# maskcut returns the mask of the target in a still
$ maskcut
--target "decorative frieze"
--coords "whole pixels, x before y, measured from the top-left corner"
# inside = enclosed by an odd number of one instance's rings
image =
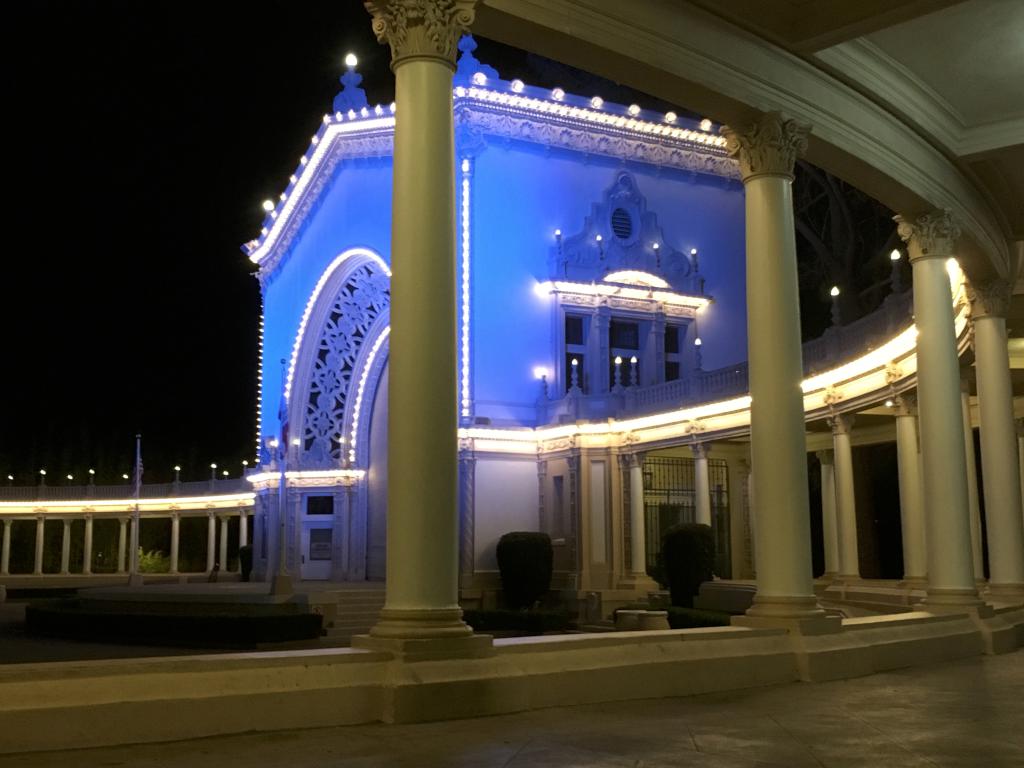
[[[476,0],[368,0],[364,5],[373,18],[372,29],[379,42],[388,44],[391,48],[393,69],[409,59],[428,59],[437,60],[455,69],[457,43],[462,35],[468,33],[475,16]]]
[[[900,215],[894,216],[897,226],[897,231],[902,240],[907,243],[911,262],[921,258],[949,258],[955,254],[956,243],[961,234],[961,229],[954,219],[949,209],[940,209],[923,215],[912,221]]]
[[[726,139],[726,148],[730,156],[738,161],[743,182],[762,175],[784,176],[792,179],[795,162],[806,150],[810,126],[792,119],[783,118],[779,112],[767,112],[746,128],[732,128],[724,125],[721,130]]]

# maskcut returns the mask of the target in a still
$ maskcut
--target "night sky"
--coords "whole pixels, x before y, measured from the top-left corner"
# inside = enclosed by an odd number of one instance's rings
[[[182,479],[208,478],[210,461],[238,475],[243,458],[253,461],[259,289],[240,244],[256,235],[263,219],[261,200],[279,195],[337,91],[346,51],[356,52],[370,103],[389,103],[394,97],[388,50],[375,41],[367,14],[356,0],[263,1],[232,4],[173,2],[33,2],[5,7],[7,219],[4,290],[0,302],[0,341],[5,357],[0,394],[0,479],[13,473],[16,484],[33,484],[44,467],[51,485],[95,467],[98,482],[117,482],[132,464],[135,432],[142,432],[146,482],[170,481],[174,464],[182,465]],[[507,77],[573,89],[600,83],[604,98],[629,103],[632,92],[535,56],[482,40],[476,54]],[[673,108],[646,97],[644,107]]]

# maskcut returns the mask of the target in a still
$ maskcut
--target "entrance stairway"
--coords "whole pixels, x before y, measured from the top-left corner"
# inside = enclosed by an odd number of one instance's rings
[[[348,645],[353,635],[366,634],[378,618],[385,599],[384,583],[374,584],[347,587],[341,584],[330,592],[335,596],[337,608],[333,620],[327,621],[322,638],[322,644],[332,646]]]

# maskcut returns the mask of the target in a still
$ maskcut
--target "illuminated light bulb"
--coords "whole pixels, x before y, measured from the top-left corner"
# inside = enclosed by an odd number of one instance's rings
[[[487,81],[486,75],[482,72],[477,71],[472,77],[472,84],[480,86],[486,85]]]
[[[210,466],[211,469],[217,469],[217,464],[215,463],[211,463]]]
[[[298,446],[301,444],[301,440],[298,438],[293,438],[292,442],[290,443],[294,446]]]
[[[350,109],[347,114],[349,119],[355,119],[357,115],[354,109]]]
[[[562,101],[565,96],[565,91],[559,87],[555,87],[551,92],[551,97],[556,101]]]
[[[272,200],[267,199],[263,201],[262,206],[263,210],[267,212],[273,211],[275,206]]]
[[[510,87],[513,92],[518,94],[523,92],[525,85],[523,81],[519,79],[515,79],[511,81]]]
[[[891,261],[899,261],[901,257],[901,253],[897,248],[891,251],[889,256]]]
[[[559,238],[562,236],[562,232],[560,228],[559,229],[555,229],[554,234],[555,238]]]
[[[630,363],[635,365],[638,361],[638,360],[637,356],[633,355],[630,359]]]
[[[538,366],[533,368],[533,374],[535,379],[539,380],[547,377],[548,373],[547,368],[542,366]]]
[[[678,118],[677,113],[670,111],[665,114],[664,119],[666,123],[672,124],[676,122]]]
[[[174,469],[175,472],[180,472],[181,470],[181,469],[180,465],[175,465],[173,469]]]
[[[630,104],[627,111],[630,115],[635,116],[639,114],[641,110],[640,106],[636,104]]]
[[[379,104],[377,104],[374,108],[374,113],[378,116],[382,116],[383,114],[383,107]]]
[[[45,476],[47,473],[45,469],[41,469],[39,472],[39,473],[41,476]]]
[[[272,438],[269,443],[270,447],[276,448],[279,446],[279,442],[277,438]]]
[[[702,341],[700,337],[699,336],[695,338],[694,343],[695,346],[702,346]]]
[[[891,399],[887,399],[885,402],[885,406],[890,408],[894,406],[894,401]]]
[[[360,111],[360,115],[365,118],[369,116],[369,111],[367,107],[362,107]]]
[[[468,158],[464,158],[461,163],[461,169],[463,173],[468,173],[470,169],[470,162]]]
[[[229,473],[227,472],[229,471],[225,470],[221,472],[223,477],[227,477]]]
[[[265,236],[267,235],[269,231],[266,227],[262,227],[261,230],[261,235]]]
[[[13,475],[9,474],[8,473],[7,478],[9,481],[13,481],[14,479]]]
[[[292,185],[293,184],[297,183],[297,178],[294,174],[289,177],[289,180]]]
[[[88,470],[88,474],[92,476],[96,475],[95,474],[95,470],[91,468]]]
[[[622,364],[622,357],[620,356],[616,356],[614,360],[615,365],[617,365],[617,366]]]
[[[336,121],[341,122],[344,120],[344,116],[342,112],[339,111],[335,113],[335,117]]]
[[[285,193],[282,193],[279,197],[279,198],[282,202],[286,201],[287,197]]]
[[[830,290],[830,296],[832,297],[836,297],[840,295],[840,291],[839,287],[834,285]]]
[[[597,242],[601,242],[603,239],[602,235],[601,234],[597,234],[595,238],[596,243]]]
[[[314,134],[311,138],[311,144],[315,146],[319,143],[319,138],[318,136]]]
[[[326,113],[323,117],[323,123],[328,125],[331,121],[331,116],[327,114]]]
[[[701,130],[706,132],[711,130],[712,126],[712,121],[706,118],[700,121],[699,126]]]
[[[393,115],[396,111],[396,104],[394,101],[390,103],[389,108],[389,110]]]
[[[653,250],[659,250],[660,246],[661,245],[657,242],[654,242],[652,245]]]
[[[123,473],[122,475],[122,479],[127,480],[129,479],[129,475],[127,473]]]
[[[300,164],[304,166],[307,164],[308,160],[305,155],[304,155],[300,157]]]
[[[604,102],[602,98],[598,96],[595,96],[591,99],[590,104],[594,109],[599,109],[603,107]]]
[[[70,481],[74,479],[72,474],[69,474],[65,476]]]
[[[345,65],[350,68],[356,67],[358,63],[358,59],[354,54],[350,52],[345,56],[344,61]]]
[[[576,358],[572,358],[571,363],[572,367],[577,367],[578,365],[578,359]]]
[[[698,250],[695,248],[691,248],[690,253],[691,256],[695,256],[698,254]]]

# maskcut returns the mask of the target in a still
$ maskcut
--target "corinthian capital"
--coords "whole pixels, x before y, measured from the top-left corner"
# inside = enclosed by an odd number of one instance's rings
[[[379,42],[389,44],[392,52],[392,69],[407,59],[432,59],[442,61],[454,70],[458,39],[467,32],[474,19],[477,0],[367,0],[364,5],[373,18],[372,28]]]
[[[955,255],[956,243],[960,236],[961,231],[948,208],[923,215],[912,221],[900,215],[894,216],[899,236],[908,244],[909,256],[911,261],[921,258],[947,258]]]
[[[967,283],[967,295],[971,305],[973,318],[991,317],[1005,318],[1009,310],[1012,288],[1009,282],[1001,279],[995,279],[978,283],[971,282]]]
[[[726,148],[730,155],[739,162],[743,182],[760,175],[779,175],[792,178],[795,161],[806,149],[810,126],[792,119],[784,119],[779,112],[768,112],[759,117],[754,123],[744,128],[735,129],[724,125],[721,130],[726,139]]]
[[[896,397],[894,400],[893,412],[895,416],[917,416],[917,399],[915,395],[905,393]]]
[[[850,414],[837,414],[828,419],[833,435],[849,434],[852,430],[855,419],[854,415]]]

